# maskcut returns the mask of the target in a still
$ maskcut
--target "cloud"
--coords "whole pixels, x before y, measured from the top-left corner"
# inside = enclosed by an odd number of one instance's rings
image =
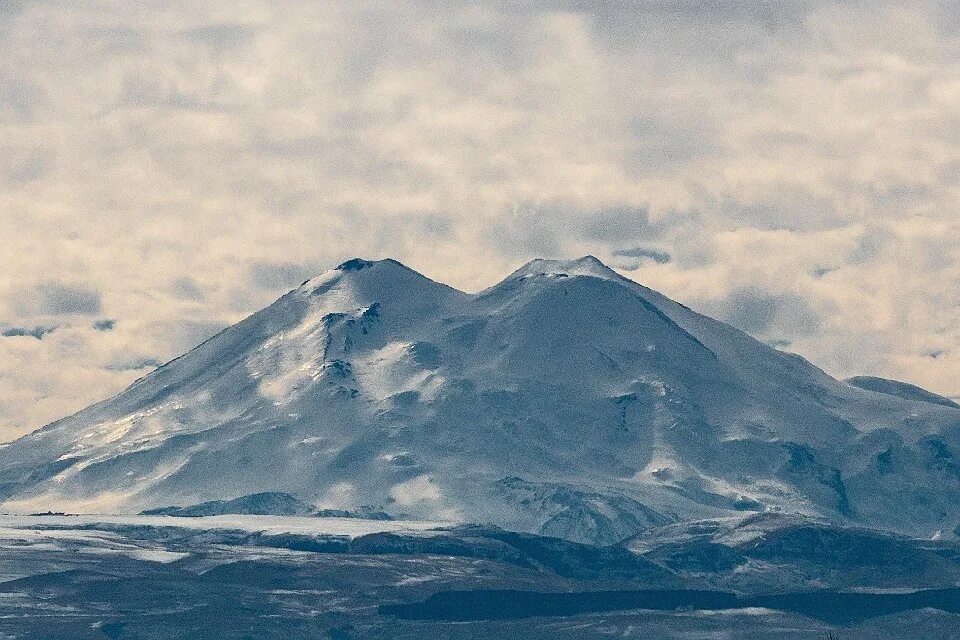
[[[92,327],[98,331],[111,331],[115,328],[116,321],[111,319],[102,319],[104,320],[95,321]]]
[[[492,244],[505,254],[522,258],[528,256],[556,257],[577,254],[579,247],[589,246],[609,248],[623,243],[661,237],[673,222],[672,219],[652,221],[647,207],[622,205],[603,207],[554,202],[516,204],[505,217],[492,220],[486,234]]]
[[[756,292],[739,290],[734,292],[725,300],[726,308],[722,314],[724,320],[751,334],[762,335],[769,331],[775,321],[778,309],[778,301],[772,296]]]
[[[0,336],[7,337],[30,337],[39,340],[43,338],[43,336],[53,331],[57,328],[53,326],[38,326],[34,327],[11,327],[0,332]]]
[[[15,310],[20,314],[28,316],[42,316],[89,315],[97,314],[102,310],[101,301],[101,293],[85,285],[70,285],[58,282],[43,282],[36,285],[32,290],[24,292],[13,304]]]
[[[155,328],[162,337],[164,342],[172,346],[172,353],[181,354],[197,346],[225,329],[228,324],[214,321],[185,320],[174,324],[173,323],[155,324]]]
[[[592,211],[588,210],[580,214],[584,220],[583,235],[589,240],[594,240],[606,243],[629,241],[633,239],[643,238],[653,234],[655,229],[650,220],[648,208],[644,207],[614,206]]]
[[[768,338],[782,345],[789,340],[771,334],[775,331],[784,332],[791,336],[796,337],[808,335],[817,328],[820,318],[816,311],[811,308],[804,298],[791,293],[771,294],[758,289],[734,289],[720,303],[719,308],[715,315],[719,318],[755,336]]]
[[[907,3],[806,0],[775,2],[664,0],[477,3],[449,0],[387,3],[230,1],[216,5],[159,0],[134,7],[116,0],[91,5],[42,1],[0,3],[0,222],[6,244],[0,255],[0,315],[5,327],[59,327],[41,340],[0,340],[0,440],[121,389],[137,372],[111,370],[111,364],[166,360],[267,303],[312,274],[354,256],[393,256],[441,281],[478,291],[532,256],[569,257],[595,253],[649,286],[785,344],[840,376],[870,374],[897,377],[955,396],[960,368],[960,245],[955,209],[960,195],[960,65],[955,61],[957,9],[946,2]],[[112,331],[96,331],[91,322],[107,313],[118,321]]]
[[[181,31],[179,35],[188,40],[208,47],[219,53],[224,53],[249,45],[257,33],[257,29],[252,25],[239,22],[228,21],[206,24]]]
[[[249,276],[253,285],[259,288],[271,291],[288,290],[297,286],[306,280],[323,271],[323,267],[301,265],[285,262],[256,262],[249,266]]]
[[[146,369],[154,369],[163,365],[159,360],[150,358],[140,360],[112,362],[105,365],[105,369],[116,372],[139,371]]]
[[[204,299],[204,294],[194,279],[187,276],[175,278],[170,287],[172,296],[180,300],[201,301]]]
[[[671,260],[671,253],[656,248],[640,247],[627,249],[618,249],[613,251],[612,255],[616,260],[616,266],[625,270],[631,271],[639,269],[643,262],[647,260],[651,261],[657,264],[668,264]]]

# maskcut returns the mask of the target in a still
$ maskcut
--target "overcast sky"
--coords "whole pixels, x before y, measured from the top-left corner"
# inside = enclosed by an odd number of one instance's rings
[[[473,292],[533,257],[597,256],[631,277],[777,346],[800,353],[835,375],[874,374],[904,379],[945,394],[960,394],[960,41],[960,11],[948,3],[890,2],[652,0],[523,2],[345,2],[153,0],[113,2],[0,0],[0,441],[12,438],[112,393],[313,275],[349,257],[394,257],[432,277]]]

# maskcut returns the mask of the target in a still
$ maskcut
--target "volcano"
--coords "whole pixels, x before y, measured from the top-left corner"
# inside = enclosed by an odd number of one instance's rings
[[[950,401],[904,384],[836,380],[797,355],[779,351],[620,275],[590,256],[574,261],[534,260],[485,291],[471,294],[437,283],[393,260],[351,260],[308,281],[270,305],[139,380],[118,395],[0,447],[0,496],[5,510],[128,513],[236,499],[256,494],[287,494],[310,508],[383,513],[398,517],[484,524],[598,544],[614,542],[656,525],[758,511],[806,515],[920,536],[949,535],[960,522],[960,410]]]

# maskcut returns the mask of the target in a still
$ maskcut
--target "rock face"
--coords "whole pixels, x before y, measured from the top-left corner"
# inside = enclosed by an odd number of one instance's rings
[[[567,262],[535,260],[484,292],[468,294],[434,282],[394,261],[352,260],[307,282],[271,305],[133,384],[121,394],[0,448],[0,491],[5,509],[131,512],[274,492],[291,494],[317,508],[350,511],[362,507],[410,517],[489,524],[587,542],[611,543],[652,525],[773,509],[928,536],[955,529],[960,517],[960,409],[903,394],[878,393],[835,380],[798,356],[778,351],[613,272],[593,257]]]

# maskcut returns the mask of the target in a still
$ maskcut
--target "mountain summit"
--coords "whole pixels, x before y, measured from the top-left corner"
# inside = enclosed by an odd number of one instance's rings
[[[547,275],[566,277],[573,276],[590,276],[605,279],[618,280],[623,278],[613,270],[604,264],[594,256],[586,256],[576,260],[567,261],[543,259],[533,259],[512,274],[508,278],[514,278]]]
[[[122,393],[0,448],[0,493],[6,509],[132,512],[274,492],[290,494],[321,509],[378,509],[391,515],[493,524],[588,542],[613,542],[654,524],[749,511],[786,511],[923,535],[952,530],[960,521],[960,409],[925,398],[837,381],[796,355],[780,352],[632,281],[590,256],[572,261],[534,260],[489,289],[471,295],[436,282],[392,260],[351,260],[308,281],[267,307],[133,384]]]

